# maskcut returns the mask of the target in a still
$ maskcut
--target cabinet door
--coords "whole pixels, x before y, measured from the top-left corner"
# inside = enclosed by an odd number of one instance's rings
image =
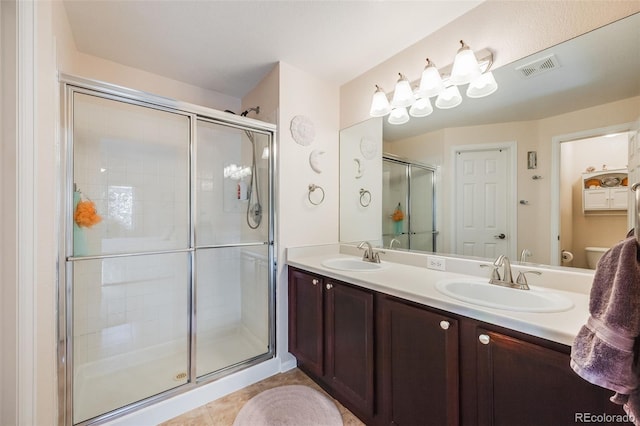
[[[624,415],[621,407],[608,401],[613,392],[588,383],[572,371],[569,365],[570,359],[568,354],[479,328],[477,344],[478,404],[478,425],[533,425],[574,425],[583,413],[597,415],[606,413]]]
[[[454,319],[387,297],[380,297],[379,330],[378,334],[382,347],[382,358],[379,363],[383,375],[381,395],[384,424],[405,426],[430,424],[435,425],[457,425],[459,417],[458,359],[458,322]]]
[[[610,208],[613,209],[626,210],[628,209],[629,191],[628,187],[621,187],[619,188],[614,188],[610,189]]]
[[[326,377],[335,393],[344,399],[344,405],[356,413],[360,413],[370,417],[373,413],[373,401],[374,395],[373,378],[374,374],[373,313],[373,293],[340,283],[334,281],[326,280],[325,288],[326,306]]]
[[[322,287],[323,281],[321,277],[290,268],[289,273],[289,350],[297,359],[300,366],[318,377],[322,376],[324,372],[323,367],[323,291]]]
[[[584,210],[600,210],[609,208],[609,190],[605,188],[600,189],[585,189],[583,192],[583,206]]]

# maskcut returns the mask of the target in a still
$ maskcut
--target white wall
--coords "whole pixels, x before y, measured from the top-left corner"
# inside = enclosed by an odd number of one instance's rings
[[[277,338],[278,352],[283,355],[288,350],[287,305],[287,270],[284,265],[286,247],[332,243],[338,242],[338,213],[339,191],[338,171],[339,143],[339,90],[337,86],[323,81],[282,61],[279,65],[279,103],[278,164],[278,238],[279,244],[277,317],[278,325]],[[313,123],[315,128],[315,139],[308,147],[295,143],[290,131],[290,122],[297,115],[307,116]],[[308,186],[313,183],[321,186],[325,192],[324,202],[316,206],[311,204],[308,199]],[[309,166],[309,154],[315,149],[325,151],[322,157],[322,173],[318,174]]]

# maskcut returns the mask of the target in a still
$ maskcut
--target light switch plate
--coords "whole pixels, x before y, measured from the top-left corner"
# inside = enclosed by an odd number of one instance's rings
[[[430,269],[442,271],[446,271],[446,263],[445,258],[434,256],[427,256],[427,268]]]

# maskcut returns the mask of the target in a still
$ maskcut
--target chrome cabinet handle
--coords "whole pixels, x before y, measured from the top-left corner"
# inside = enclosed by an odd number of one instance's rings
[[[314,286],[318,284],[319,282],[319,280],[318,279],[314,279],[313,278],[312,283]]]
[[[328,283],[327,285],[326,283],[326,289],[329,290],[333,287],[333,285]]]
[[[490,340],[490,336],[489,336],[485,334],[480,334],[478,338],[480,342],[481,343],[485,345],[489,344]]]
[[[449,329],[450,325],[450,323],[448,321],[444,320],[440,322],[440,327],[444,330],[445,330]]]

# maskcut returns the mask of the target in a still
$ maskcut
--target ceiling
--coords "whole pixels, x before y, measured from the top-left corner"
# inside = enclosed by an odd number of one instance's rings
[[[242,98],[262,80],[278,61],[282,61],[327,81],[342,85],[425,37],[480,4],[484,0],[462,1],[335,0],[235,1],[197,1],[65,0],[64,4],[77,49],[82,52],[238,98]]]

